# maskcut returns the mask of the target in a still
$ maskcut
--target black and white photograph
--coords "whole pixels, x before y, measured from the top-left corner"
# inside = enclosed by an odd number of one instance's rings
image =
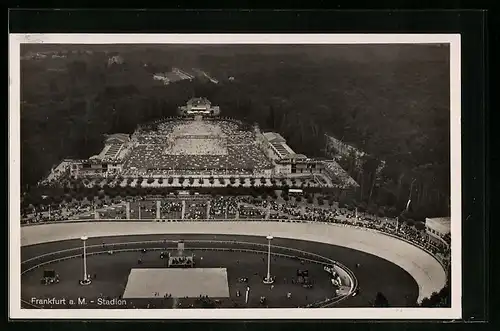
[[[10,34],[9,168],[10,216],[10,289],[11,315],[27,318],[188,319],[212,318],[393,319],[461,318],[460,36],[456,35],[250,35]]]

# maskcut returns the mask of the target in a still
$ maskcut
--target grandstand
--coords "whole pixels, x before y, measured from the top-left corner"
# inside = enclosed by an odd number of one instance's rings
[[[224,197],[218,197],[211,201],[210,216],[211,219],[235,219],[238,212],[238,205],[236,200],[230,198]]]
[[[216,174],[245,172],[250,173],[268,171],[272,170],[272,164],[265,155],[258,147],[255,141],[255,137],[251,132],[241,131],[236,123],[228,121],[180,120],[160,122],[157,127],[157,132],[143,131],[134,133],[134,139],[137,143],[133,150],[125,160],[123,169],[125,175],[130,176],[134,174],[164,175],[163,171],[174,171],[179,174],[185,174],[194,171],[210,171]]]
[[[107,136],[107,138],[105,142],[105,144],[124,144],[131,140],[128,134],[124,134],[118,133],[116,134],[112,134]]]
[[[337,162],[333,160],[328,160],[330,161],[323,161],[326,171],[330,178],[336,179],[338,181],[338,185],[341,186],[353,186],[355,187],[360,186],[347,173]]]
[[[202,201],[193,200],[186,202],[186,204],[185,219],[189,219],[193,220],[200,219],[206,219],[207,217],[207,201]]]
[[[263,134],[270,147],[269,151],[271,152],[271,157],[274,159],[282,159],[294,154],[295,154],[293,150],[286,144],[286,141],[280,134],[272,132],[267,132]]]
[[[175,143],[166,150],[166,154],[177,155],[227,155],[227,148],[225,145],[225,140],[221,139],[217,137],[207,137],[201,136],[200,138],[187,136],[189,137],[180,137],[175,139]]]
[[[182,204],[178,201],[167,201],[162,204],[161,210],[161,214],[163,218],[168,219],[181,219],[182,217]]]
[[[266,212],[260,209],[253,206],[240,205],[238,209],[238,214],[240,219],[265,219],[266,217]]]
[[[139,201],[131,202],[130,205],[130,216],[131,218],[142,219],[155,219],[156,217],[156,201],[145,200],[143,201]]]
[[[128,134],[116,134],[108,135],[105,140],[105,145],[99,154],[92,156],[89,160],[91,165],[85,160],[72,162],[71,173],[74,177],[94,175],[95,169],[99,168],[101,173],[108,175],[116,174],[116,173],[121,172],[121,160],[127,155],[130,150],[129,146],[130,144],[130,138]]]

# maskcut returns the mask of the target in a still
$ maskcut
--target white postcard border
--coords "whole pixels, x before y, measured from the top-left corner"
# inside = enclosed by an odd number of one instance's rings
[[[461,195],[461,79],[460,34],[454,34],[9,34],[9,230],[9,318],[14,319],[156,319],[164,320],[191,319],[205,320],[222,319],[360,319],[376,320],[384,319],[461,319],[462,312]],[[451,269],[452,301],[451,308],[359,308],[285,309],[141,309],[132,310],[108,309],[61,309],[53,310],[21,309],[20,262],[21,241],[20,210],[20,49],[21,43],[97,44],[432,44],[441,43],[450,45],[450,88],[451,190]]]

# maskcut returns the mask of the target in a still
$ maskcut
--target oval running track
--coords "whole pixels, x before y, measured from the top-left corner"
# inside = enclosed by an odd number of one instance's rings
[[[331,244],[372,254],[396,264],[411,275],[419,286],[418,302],[444,287],[446,280],[446,273],[442,266],[433,256],[421,249],[407,242],[379,232],[353,227],[322,223],[255,222],[239,221],[210,222],[212,221],[194,222],[81,222],[59,223],[25,226],[21,227],[21,246],[26,246],[50,242],[74,239],[80,238],[83,234],[89,237],[103,237],[133,235],[170,234],[194,234],[215,233],[223,235],[239,235],[262,236],[272,235],[278,237]]]

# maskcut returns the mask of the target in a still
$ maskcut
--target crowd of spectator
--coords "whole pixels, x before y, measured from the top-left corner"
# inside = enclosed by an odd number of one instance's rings
[[[226,219],[235,218],[237,213],[238,205],[237,198],[229,197],[224,197],[220,196],[215,198],[211,201],[210,218],[217,219]]]
[[[174,139],[164,152],[168,155],[175,155],[173,156],[182,155],[195,155],[199,156],[208,155],[221,156],[227,154],[226,140],[222,138],[216,137],[188,137],[185,136]]]
[[[146,169],[140,169],[131,168],[123,170],[121,174],[122,176],[131,177],[144,177],[159,178],[166,177],[179,178],[182,176],[190,177],[191,176],[237,176],[241,175],[248,176],[257,176],[257,169],[229,169],[212,169],[208,170],[200,169],[175,169],[173,168],[169,170],[167,169],[156,168]]]
[[[161,211],[162,217],[167,218],[176,219],[180,219],[182,215],[181,216],[182,208],[182,203],[178,201],[164,201],[161,206]]]
[[[21,224],[32,224],[44,222],[55,221],[62,221],[73,218],[77,216],[83,215],[87,215],[89,219],[94,218],[92,206],[81,203],[75,203],[69,208],[65,206],[61,205],[54,208],[48,206],[42,205],[33,210],[22,217]]]
[[[340,224],[348,226],[355,226],[368,229],[375,230],[402,238],[412,243],[429,251],[436,256],[446,265],[449,257],[449,245],[440,244],[429,240],[424,230],[418,230],[414,227],[410,226],[403,222],[398,222],[366,213],[359,213],[343,208],[330,208],[314,208],[309,205],[301,205],[296,202],[288,201],[284,203],[280,203],[270,200],[264,200],[260,202],[256,202],[250,198],[248,202],[253,203],[264,210],[269,207],[271,211],[269,219],[297,219],[315,222],[322,222]]]
[[[290,200],[280,203],[275,200],[258,200],[253,197],[247,196],[240,197],[220,196],[211,198],[207,196],[199,199],[191,199],[187,197],[171,199],[162,199],[160,210],[162,218],[173,219],[181,219],[183,206],[181,200],[185,200],[184,219],[233,219],[237,217],[241,219],[266,219],[268,215],[270,219],[286,219],[333,223],[379,231],[402,238],[429,251],[436,256],[446,265],[450,254],[449,245],[441,244],[429,240],[424,230],[419,230],[405,223],[364,213],[359,213],[343,208],[335,207],[314,207],[310,204],[298,203]],[[62,220],[74,218],[93,218],[94,211],[98,210],[101,219],[117,218],[126,219],[125,204],[118,199],[117,204],[109,206],[101,202],[98,209],[88,203],[79,202],[71,204],[71,208],[62,204],[59,208],[50,209],[46,206],[41,206],[24,216],[22,224]],[[141,206],[141,219],[156,219],[156,201],[139,198]],[[132,219],[138,218],[138,203],[133,201],[130,210]]]
[[[363,213],[359,213],[343,208],[311,208],[310,206],[300,207],[295,203],[288,203],[281,205],[271,201],[274,210],[278,204],[278,209],[298,218],[309,221],[334,223],[360,227],[379,231],[400,237],[431,252],[446,261],[446,258],[449,254],[449,247],[443,244],[441,245],[429,240],[424,230],[418,230],[414,227],[410,226],[405,223],[378,217],[374,215]]]
[[[125,170],[124,175],[141,175],[140,170],[147,169],[142,175],[153,174],[165,175],[166,173],[162,170],[191,170],[195,175],[199,169],[210,174],[212,169],[219,173],[230,170],[233,173],[252,173],[256,170],[271,169],[272,165],[265,155],[259,149],[256,144],[246,144],[244,148],[237,145],[227,145],[227,154],[208,154],[204,155],[194,154],[178,154],[174,155],[165,153],[165,146],[161,145],[140,145],[135,147],[133,151],[125,160],[123,168]]]
[[[132,136],[132,141],[135,145],[131,153],[125,157],[124,167],[124,175],[151,175],[155,174],[164,175],[169,171],[185,170],[190,171],[211,171],[224,172],[233,171],[238,174],[244,172],[251,173],[256,170],[268,169],[272,168],[272,164],[256,143],[254,133],[249,131],[238,131],[238,125],[228,121],[184,121],[159,122],[155,131],[139,130]]]
[[[239,217],[243,219],[265,219],[266,217],[266,212],[258,208],[257,208],[250,206],[244,205],[240,205],[239,208]]]
[[[154,133],[150,133],[146,134],[134,135],[133,142],[139,145],[163,145],[167,143],[167,136]]]
[[[205,201],[186,201],[186,205],[185,210],[184,219],[190,219],[194,220],[199,219],[206,219],[207,217],[207,202]]]

